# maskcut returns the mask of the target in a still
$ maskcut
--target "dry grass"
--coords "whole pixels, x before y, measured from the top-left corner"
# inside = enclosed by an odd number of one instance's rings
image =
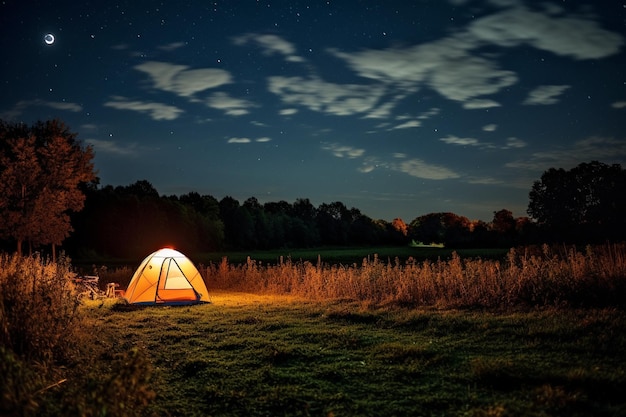
[[[132,350],[98,363],[93,362],[100,349],[93,337],[93,323],[88,322],[82,313],[73,282],[74,275],[71,271],[69,261],[63,257],[57,262],[49,262],[38,257],[23,257],[0,254],[0,415],[31,416],[62,415],[101,416],[126,416],[139,415],[152,394],[147,385],[150,367],[141,350]]]
[[[410,259],[403,263],[397,259],[393,262],[383,262],[377,257],[363,259],[362,265],[327,265],[318,260],[317,264],[280,259],[278,264],[264,264],[248,258],[245,264],[238,265],[230,264],[226,258],[201,269],[208,285],[213,288],[277,294],[290,294],[318,300],[347,299],[376,304],[391,304],[413,306],[435,306],[445,308],[474,307],[487,308],[509,308],[521,306],[608,306],[623,305],[626,288],[626,245],[587,246],[583,252],[567,247],[556,249],[545,246],[538,248],[511,249],[505,260],[461,259],[455,252],[450,259],[420,262]]]

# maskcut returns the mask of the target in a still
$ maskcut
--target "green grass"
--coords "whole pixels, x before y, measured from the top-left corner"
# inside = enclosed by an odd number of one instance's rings
[[[486,312],[426,309],[383,309],[346,301],[315,302],[281,296],[213,292],[211,305],[138,309],[96,301],[84,307],[99,354],[95,367],[101,367],[118,354],[137,348],[145,354],[152,367],[151,387],[156,394],[145,414],[164,416],[299,416],[357,415],[376,416],[405,415],[518,416],[617,416],[626,414],[626,312],[615,309],[517,311],[498,314]]]

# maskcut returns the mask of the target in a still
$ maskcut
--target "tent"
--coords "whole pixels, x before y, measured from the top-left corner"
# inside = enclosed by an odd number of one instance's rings
[[[141,263],[135,272],[129,284],[124,297],[129,303],[148,305],[182,305],[209,302],[208,293],[204,280],[195,266],[185,255],[173,249],[163,248],[147,256]]]

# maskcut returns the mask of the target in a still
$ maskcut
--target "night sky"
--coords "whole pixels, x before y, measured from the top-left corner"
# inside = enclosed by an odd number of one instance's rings
[[[488,222],[499,209],[510,209],[516,217],[525,216],[531,184],[549,167],[569,169],[590,160],[626,165],[626,2],[617,0],[587,1],[458,0],[302,1],[28,1],[0,0],[0,120],[28,123],[58,117],[95,149],[95,166],[102,185],[128,185],[144,178],[165,196],[196,191],[220,199],[229,195],[242,202],[253,196],[263,202],[309,198],[314,205],[339,201],[375,219],[403,218],[407,222],[424,213],[447,211]]]

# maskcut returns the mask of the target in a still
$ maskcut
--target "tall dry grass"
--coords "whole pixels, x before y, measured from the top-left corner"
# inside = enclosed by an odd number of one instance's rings
[[[588,246],[582,252],[573,247],[552,248],[546,245],[539,248],[511,249],[505,260],[461,259],[455,252],[450,259],[419,262],[411,258],[402,264],[398,259],[384,262],[377,257],[363,259],[360,265],[329,265],[318,260],[317,264],[281,259],[278,264],[263,264],[249,258],[245,264],[231,265],[227,259],[201,268],[207,283],[211,288],[272,293],[286,293],[316,299],[347,299],[379,304],[393,304],[417,306],[433,306],[450,308],[467,307],[508,308],[523,306],[626,306],[626,244],[613,244],[594,247]]]
[[[75,339],[79,318],[77,297],[73,293],[69,265],[64,258],[55,263],[47,262],[35,256],[24,258],[14,255],[0,254],[0,390],[1,400],[0,411],[9,412],[18,410],[23,414],[36,409],[38,394],[47,386],[62,379],[56,372],[58,363],[68,363],[75,351]]]
[[[73,282],[74,277],[68,260],[62,256],[58,262],[50,262],[37,257],[23,257],[12,255],[0,254],[0,415],[31,416],[73,415],[90,416],[130,416],[141,415],[147,402],[153,396],[148,385],[150,366],[140,351],[124,352],[103,367],[97,368],[94,356],[96,342],[93,337],[94,328],[85,320]]]

